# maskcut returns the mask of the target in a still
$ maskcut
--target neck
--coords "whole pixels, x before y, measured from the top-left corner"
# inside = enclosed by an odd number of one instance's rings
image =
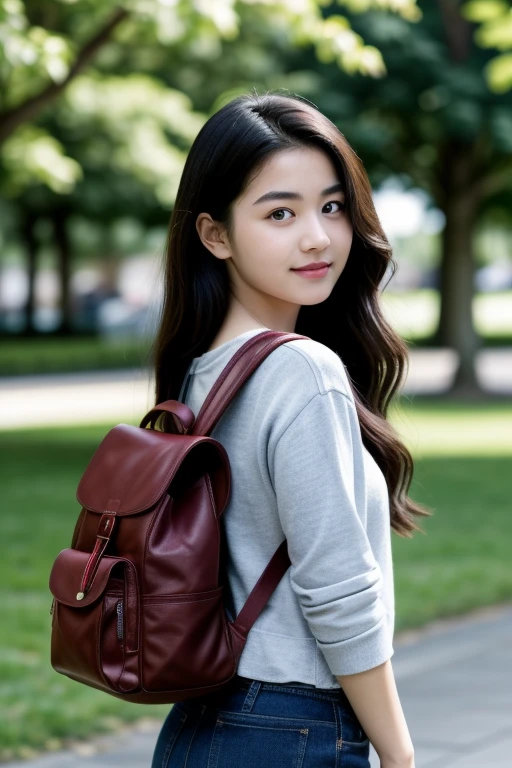
[[[256,317],[231,291],[234,302],[232,303],[224,324],[229,325],[233,324],[238,328],[242,328],[237,332],[242,333],[246,330],[251,330],[258,327],[287,332],[294,332],[296,320],[296,315],[291,324],[286,322],[277,322],[272,319],[266,320],[261,313],[257,312],[260,317]]]

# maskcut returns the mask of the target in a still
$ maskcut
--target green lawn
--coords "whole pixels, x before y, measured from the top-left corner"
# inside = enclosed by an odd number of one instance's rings
[[[0,338],[0,376],[24,375],[97,370],[105,370],[146,367],[151,364],[150,342],[144,339],[126,338],[110,341],[106,339],[78,335],[67,337],[42,336],[33,338]]]
[[[0,566],[2,617],[0,631],[0,760],[30,755],[32,749],[55,749],[71,738],[75,739],[114,728],[118,722],[153,716],[161,721],[170,706],[130,705],[56,674],[49,663],[49,647],[51,623],[48,578],[53,560],[61,549],[69,545],[80,505],[75,500],[76,487],[87,462],[110,425],[0,433],[0,483],[3,490],[0,535],[3,549]],[[510,512],[510,482],[512,447],[512,405],[495,404],[471,406],[430,402],[417,398],[404,402],[400,414],[394,412],[392,419],[417,458],[411,495],[434,509],[435,515],[420,522],[427,535],[419,533],[410,541],[393,535],[397,609],[396,631],[418,626],[434,618],[457,614],[481,606],[512,599],[509,545],[512,535],[512,516]]]

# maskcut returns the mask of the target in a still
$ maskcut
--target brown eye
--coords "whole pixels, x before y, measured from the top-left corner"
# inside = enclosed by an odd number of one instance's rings
[[[339,201],[329,201],[323,208],[335,205],[333,206],[338,206],[338,210],[331,211],[325,211],[328,213],[336,213],[345,209],[345,205],[343,202]]]
[[[270,214],[270,218],[274,218],[272,219],[276,221],[281,221],[286,220],[283,215],[280,214],[290,213],[291,212],[285,209],[276,209],[278,210],[274,211]],[[277,216],[277,218],[273,217]]]

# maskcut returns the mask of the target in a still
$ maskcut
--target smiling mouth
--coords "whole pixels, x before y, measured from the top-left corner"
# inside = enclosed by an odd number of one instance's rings
[[[293,268],[292,271],[303,272],[308,272],[321,271],[327,269],[331,266],[330,262],[329,264],[310,266],[299,268]]]
[[[321,264],[310,265],[300,268],[292,268],[292,271],[312,271],[325,269],[331,266],[331,263],[323,263]]]

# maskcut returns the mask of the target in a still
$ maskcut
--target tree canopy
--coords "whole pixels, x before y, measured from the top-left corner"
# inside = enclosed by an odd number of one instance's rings
[[[336,123],[361,156],[375,186],[390,176],[399,176],[405,185],[423,188],[446,216],[441,274],[442,308],[438,342],[457,348],[470,372],[476,344],[471,315],[474,230],[483,216],[509,211],[512,194],[512,95],[506,75],[510,45],[510,7],[499,0],[417,0],[126,0],[117,4],[112,0],[0,0],[0,143],[0,193],[12,206],[12,215],[2,217],[12,229],[16,222],[34,271],[38,218],[52,220],[63,267],[63,296],[69,275],[69,254],[96,241],[89,235],[130,216],[140,229],[162,224],[169,217],[187,150],[206,117],[238,93],[253,89],[287,89],[307,97]]]

